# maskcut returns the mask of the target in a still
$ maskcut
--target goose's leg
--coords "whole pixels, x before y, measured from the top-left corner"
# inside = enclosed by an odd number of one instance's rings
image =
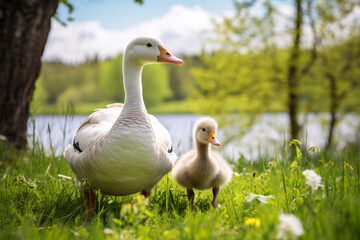
[[[89,222],[92,217],[95,216],[96,212],[96,196],[94,191],[90,188],[88,189],[84,189],[84,198],[86,205],[86,221]]]
[[[153,188],[153,187],[149,188],[141,191],[141,192],[139,193],[145,197],[145,201],[144,202],[147,207],[149,203],[149,198],[151,194],[151,192]],[[149,217],[146,217],[142,219],[141,223],[144,224],[148,218]]]
[[[195,195],[193,189],[187,189],[187,195],[188,199],[190,202],[191,208],[193,212],[194,210],[194,197]]]
[[[153,188],[153,187],[146,189],[141,191],[140,194],[144,196],[146,199],[150,197],[151,192]]]
[[[219,193],[219,189],[218,187],[214,187],[212,190],[213,194],[213,198],[212,205],[214,209],[216,209],[218,205],[217,204],[217,198]]]
[[[149,203],[149,199],[151,192],[153,188],[153,187],[149,188],[141,191],[141,192],[139,193],[145,197],[145,204],[148,205]]]

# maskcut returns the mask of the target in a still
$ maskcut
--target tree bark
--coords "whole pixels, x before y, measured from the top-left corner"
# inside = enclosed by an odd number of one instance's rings
[[[330,124],[329,128],[328,139],[325,149],[328,150],[329,150],[332,144],[333,138],[333,134],[337,120],[336,114],[338,110],[338,100],[336,92],[337,88],[338,90],[335,77],[333,75],[328,73],[327,75],[330,82],[330,97],[331,101],[330,112],[331,117]]]
[[[58,0],[0,0],[0,134],[7,138],[7,142],[19,149],[26,147],[26,136],[27,122],[29,115],[29,108],[35,86],[35,82],[39,75],[41,64],[41,59],[50,29],[51,19],[57,8],[58,4]]]
[[[291,136],[292,139],[297,139],[299,132],[299,125],[297,120],[298,110],[298,61],[300,53],[300,42],[302,23],[302,15],[303,17],[302,8],[302,0],[296,0],[296,13],[294,35],[293,40],[293,44],[289,61],[288,76],[287,75],[288,89],[288,108],[290,120]]]

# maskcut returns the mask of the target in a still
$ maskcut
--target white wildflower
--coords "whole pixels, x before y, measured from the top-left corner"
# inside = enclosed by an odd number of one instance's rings
[[[115,234],[115,231],[109,228],[106,228],[103,230],[106,235],[111,235]]]
[[[258,195],[250,193],[248,193],[248,194],[245,198],[244,200],[249,203],[253,201],[255,199],[256,199],[262,203],[267,204],[268,204],[268,199],[272,199],[276,198],[272,195],[264,196],[266,195]]]
[[[304,231],[302,225],[302,224],[298,218],[294,215],[290,214],[291,215],[284,214],[279,215],[280,223],[278,226],[278,229],[277,238],[286,240],[289,239],[295,239],[302,235],[303,235]]]
[[[3,135],[0,135],[0,140],[5,141],[7,140],[7,137]]]
[[[319,186],[324,186],[320,184],[321,182],[321,176],[317,175],[315,171],[313,170],[308,170],[310,169],[303,171],[303,174],[306,178],[306,184],[310,186],[312,188],[312,192],[313,191],[317,190]]]

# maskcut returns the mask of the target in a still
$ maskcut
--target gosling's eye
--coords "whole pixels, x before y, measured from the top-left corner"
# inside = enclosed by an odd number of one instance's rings
[[[151,43],[147,43],[146,46],[148,47],[152,47],[152,44]]]
[[[202,130],[202,131],[206,131],[204,127]]]

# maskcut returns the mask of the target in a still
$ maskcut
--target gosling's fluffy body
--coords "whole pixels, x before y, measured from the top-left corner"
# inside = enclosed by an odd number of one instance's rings
[[[188,189],[206,190],[215,187],[220,187],[226,184],[231,180],[232,172],[231,168],[218,152],[214,151],[210,151],[209,155],[206,157],[202,156],[198,156],[196,150],[193,150],[183,155],[175,166],[173,170],[172,174],[177,183],[184,187]]]
[[[214,197],[213,204],[214,208],[218,207],[216,203],[217,194],[220,188],[231,180],[232,175],[232,171],[229,165],[217,151],[211,151],[210,144],[220,145],[215,136],[216,135],[217,125],[215,120],[209,117],[205,117],[198,120],[194,128],[194,137],[196,149],[188,152],[180,158],[172,171],[172,175],[178,184],[188,189],[188,196],[191,203],[191,207],[193,208],[193,189],[202,190],[213,188]]]

